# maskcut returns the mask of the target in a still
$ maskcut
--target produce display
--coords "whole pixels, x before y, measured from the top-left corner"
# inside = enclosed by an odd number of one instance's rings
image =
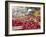
[[[17,16],[12,18],[12,25],[14,29],[19,30],[25,30],[36,29],[40,29],[40,13],[39,9],[37,10],[33,9],[36,10],[32,12],[31,10],[32,13],[30,13],[32,14],[28,13],[30,10],[27,11],[27,13],[23,13],[19,15],[17,15]],[[34,12],[34,13],[33,14],[33,12]]]

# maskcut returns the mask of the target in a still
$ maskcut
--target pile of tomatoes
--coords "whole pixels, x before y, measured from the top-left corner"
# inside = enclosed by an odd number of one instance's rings
[[[37,16],[35,20],[38,20],[36,22],[34,21],[29,20],[31,21],[23,21],[13,20],[12,18],[12,23],[13,27],[16,26],[22,26],[23,28],[19,30],[24,30],[35,29],[40,29],[40,16]]]

